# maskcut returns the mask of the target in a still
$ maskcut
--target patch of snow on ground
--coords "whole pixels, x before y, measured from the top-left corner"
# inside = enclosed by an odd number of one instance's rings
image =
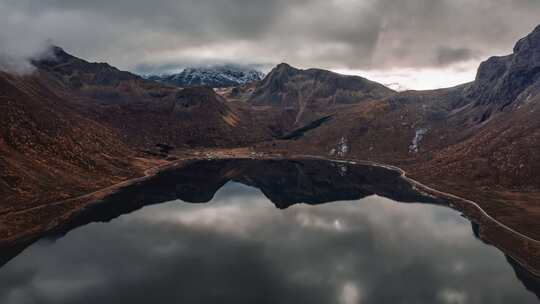
[[[338,142],[337,149],[337,154],[339,157],[343,157],[347,155],[349,151],[348,141],[345,137],[341,137],[340,141]]]
[[[415,135],[410,146],[409,147],[409,152],[414,153],[412,152],[417,153],[419,150],[419,145],[424,136],[428,131],[428,129],[424,128],[420,128],[415,131]]]

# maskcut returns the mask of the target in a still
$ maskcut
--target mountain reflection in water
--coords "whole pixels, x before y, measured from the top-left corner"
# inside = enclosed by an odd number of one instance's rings
[[[418,193],[395,172],[372,166],[354,166],[315,160],[290,161],[216,160],[193,163],[183,168],[169,170],[148,181],[128,187],[82,213],[76,219],[53,235],[38,241],[0,268],[0,303],[345,303],[536,303],[539,299],[528,290],[538,293],[538,281],[500,251],[477,240],[472,233],[470,223],[455,211],[442,206],[445,201]],[[396,202],[420,202],[426,204],[401,204]]]

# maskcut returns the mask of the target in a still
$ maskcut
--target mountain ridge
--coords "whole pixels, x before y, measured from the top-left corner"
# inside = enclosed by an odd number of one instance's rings
[[[359,76],[344,75],[325,70],[313,68],[303,70],[295,68],[286,63],[280,63],[269,73],[266,76],[256,88],[249,101],[254,104],[259,105],[267,105],[290,106],[295,104],[294,98],[299,98],[300,91],[305,90],[316,99],[325,99],[335,97],[330,101],[336,104],[343,104],[360,102],[364,99],[375,99],[385,97],[396,92],[380,84]],[[335,95],[342,93],[339,91],[353,91],[355,90],[360,91],[364,94],[360,96],[347,96],[344,94],[336,97]],[[317,83],[330,83],[327,87],[317,88]],[[287,89],[296,91],[293,96],[288,96],[291,92],[286,92]],[[312,86],[309,88],[301,87],[309,85]]]
[[[247,102],[256,106],[269,106],[294,110],[296,116],[294,126],[301,126],[326,115],[329,109],[382,99],[397,93],[383,85],[359,76],[344,75],[320,69],[309,69],[303,70],[295,68],[285,63],[281,63],[274,68],[263,80],[256,84],[253,90],[247,98]]]
[[[481,63],[474,84],[467,93],[467,97],[472,98],[476,100],[476,105],[484,105],[488,103],[496,103],[500,104],[499,111],[510,105],[524,92],[531,86],[534,86],[540,79],[540,26],[538,26],[528,35],[517,42],[514,47],[512,54],[505,56],[500,56],[492,57]],[[540,85],[536,84],[537,90]]]
[[[202,67],[190,67],[186,68],[179,73],[174,74],[156,75],[149,75],[144,78],[162,83],[179,87],[183,87],[206,86],[214,88],[232,87],[242,85],[261,80],[265,75],[261,72],[251,68],[234,65],[220,65],[222,66]]]

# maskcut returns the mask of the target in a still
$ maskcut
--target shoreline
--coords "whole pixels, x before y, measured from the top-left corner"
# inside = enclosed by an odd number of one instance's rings
[[[471,200],[446,192],[435,189],[411,178],[407,176],[407,172],[399,167],[391,165],[383,164],[371,161],[355,160],[349,160],[333,159],[322,157],[316,156],[306,155],[302,157],[324,160],[341,163],[346,163],[354,165],[367,165],[379,167],[399,172],[402,178],[409,182],[415,186],[422,188],[428,192],[438,194],[438,195],[462,201],[472,205],[486,217],[486,218],[500,226],[502,228],[532,242],[540,244],[540,241],[521,233],[499,221],[489,214],[477,203]],[[459,211],[463,211],[458,209],[457,209]]]
[[[336,159],[313,155],[275,155],[262,153],[252,154],[241,153],[232,155],[216,156],[210,153],[201,155],[192,155],[179,159],[161,164],[144,170],[144,175],[115,184],[80,196],[10,212],[0,213],[0,216],[8,216],[12,214],[18,214],[49,207],[62,205],[80,201],[84,203],[79,207],[44,227],[36,229],[7,238],[0,239],[0,248],[5,248],[28,245],[45,235],[54,231],[65,225],[79,214],[109,195],[119,191],[123,188],[149,179],[166,170],[192,162],[210,160],[242,159],[269,160],[309,159],[356,165],[374,166],[397,172],[405,180],[409,183],[418,191],[423,191],[430,195],[437,196],[465,203],[473,207],[479,214],[473,214],[465,208],[460,208],[451,203],[448,207],[462,213],[470,221],[486,227],[486,223],[481,223],[474,217],[481,216],[478,220],[487,219],[490,224],[498,227],[518,238],[540,245],[540,241],[526,235],[509,227],[489,214],[476,202],[450,193],[438,190],[426,185],[407,176],[407,172],[396,166],[370,161],[349,159]],[[535,276],[540,277],[540,270],[530,266],[527,262],[511,253],[506,249],[491,242],[490,244],[509,256]]]

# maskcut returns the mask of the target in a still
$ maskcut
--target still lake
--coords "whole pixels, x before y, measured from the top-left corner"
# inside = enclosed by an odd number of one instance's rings
[[[395,172],[380,168],[311,160],[297,161],[275,161],[232,160],[197,162],[183,168],[170,170],[149,181],[129,187],[83,213],[68,226],[35,242],[0,268],[0,304],[95,303],[453,303],[538,303],[537,290],[529,290],[516,274],[516,265],[500,251],[475,237],[474,226],[458,212],[445,206],[444,201],[418,193]]]

